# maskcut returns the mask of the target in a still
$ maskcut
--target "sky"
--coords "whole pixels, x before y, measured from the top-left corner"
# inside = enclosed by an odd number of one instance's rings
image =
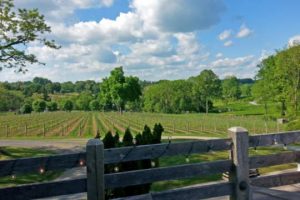
[[[59,50],[53,50],[36,43],[30,43],[25,51],[35,54],[40,61],[47,65],[29,65],[25,74],[15,72],[11,69],[6,69],[0,72],[0,81],[18,81],[31,80],[37,76],[44,77],[54,81],[101,80],[105,77],[109,76],[109,72],[115,67],[122,66],[126,75],[138,76],[141,80],[155,81],[163,79],[176,80],[198,75],[203,69],[211,69],[221,78],[234,75],[240,78],[254,78],[261,60],[281,49],[300,42],[300,23],[299,0],[175,0],[36,0],[15,0],[16,8],[37,8],[45,17],[47,24],[51,26],[52,32],[46,36],[62,46]]]

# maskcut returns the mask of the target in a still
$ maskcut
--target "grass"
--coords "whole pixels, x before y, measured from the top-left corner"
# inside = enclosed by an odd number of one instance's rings
[[[214,175],[200,176],[187,179],[174,180],[170,181],[164,181],[153,183],[151,189],[153,191],[159,191],[192,185],[194,184],[207,183],[205,182],[217,181],[222,179],[222,174],[212,174]],[[219,151],[217,152],[212,152],[201,154],[196,154],[188,156],[189,160],[189,163],[207,162],[212,161],[220,160],[224,160],[228,159],[228,151]],[[282,152],[287,151],[283,149],[278,147],[258,147],[255,151],[252,147],[249,151],[250,156],[268,155]],[[173,165],[187,164],[186,160],[186,156],[175,156],[173,157],[168,157],[160,159],[160,167],[172,166]],[[284,170],[289,169],[296,168],[296,164],[292,163],[290,164],[286,164],[268,167],[260,168],[259,170],[261,174],[266,174],[272,172]]]
[[[16,186],[16,185],[33,183],[38,182],[50,181],[58,177],[62,172],[58,171],[46,171],[45,173],[41,174],[39,172],[21,175],[15,175],[4,177],[0,177],[0,187]],[[33,157],[45,156],[49,155],[53,155],[54,153],[53,151],[42,149],[23,148],[7,147],[1,147],[0,150],[0,160],[16,159],[20,158]]]

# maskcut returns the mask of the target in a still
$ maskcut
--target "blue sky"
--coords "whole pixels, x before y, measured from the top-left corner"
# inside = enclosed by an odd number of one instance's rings
[[[16,7],[37,8],[45,15],[47,22],[52,28],[52,33],[47,37],[55,39],[63,47],[59,50],[53,50],[43,47],[36,43],[30,44],[26,51],[36,54],[41,61],[46,63],[46,66],[28,66],[29,73],[19,75],[11,70],[0,71],[0,79],[10,81],[29,80],[36,76],[46,77],[54,81],[71,81],[92,79],[98,81],[107,76],[114,67],[123,66],[126,74],[137,76],[144,80],[181,79],[197,75],[204,69],[211,69],[221,78],[232,75],[242,78],[248,77],[253,78],[257,70],[256,66],[262,59],[271,54],[277,49],[287,48],[289,44],[300,42],[300,25],[297,21],[300,17],[300,1],[296,0],[238,0],[107,0],[15,0]]]

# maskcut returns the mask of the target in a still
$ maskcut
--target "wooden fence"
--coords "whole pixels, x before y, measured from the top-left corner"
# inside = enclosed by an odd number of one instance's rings
[[[159,192],[155,192],[138,196],[122,198],[127,200],[134,199],[161,199],[165,200],[194,199],[198,199],[209,198],[219,196],[230,195],[231,199],[240,199],[238,200],[251,199],[252,194],[250,185],[266,187],[271,187],[297,183],[300,183],[300,172],[296,172],[284,173],[276,175],[262,176],[249,179],[249,169],[289,163],[296,163],[300,162],[300,152],[294,151],[262,156],[248,157],[248,147],[270,146],[279,144],[286,145],[293,143],[300,142],[300,131],[295,131],[282,133],[248,136],[248,131],[242,128],[237,127],[229,129],[229,139],[218,139],[202,141],[195,141],[172,143],[173,142],[151,145],[147,145],[117,148],[111,149],[104,149],[102,141],[95,139],[88,141],[87,145],[86,152],[50,156],[42,157],[0,161],[0,176],[15,176],[21,174],[36,172],[41,173],[45,171],[60,170],[64,170],[87,165],[87,177],[78,179],[57,181],[24,185],[20,186],[4,188],[0,188],[0,199],[22,199],[22,200],[55,196],[87,192],[87,196],[88,200],[104,200],[104,189],[109,189],[142,184],[160,181],[180,179],[204,175],[218,174],[226,172],[229,172],[229,181],[202,186],[195,186],[175,189]],[[229,159],[210,162],[193,163],[168,167],[160,167],[133,171],[104,174],[104,164],[118,164],[123,162],[150,159],[156,159],[161,157],[202,153],[203,152],[229,150]]]

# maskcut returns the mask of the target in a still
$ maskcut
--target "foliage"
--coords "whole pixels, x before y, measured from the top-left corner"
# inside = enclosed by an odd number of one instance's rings
[[[137,143],[133,145],[133,137],[129,128],[126,128],[122,142],[119,142],[119,134],[117,131],[114,137],[110,130],[105,136],[103,140],[104,146],[106,148],[113,148],[119,146],[128,146],[146,144],[154,144],[153,140],[154,136],[151,134],[151,130],[146,124],[142,135],[140,134],[136,136]],[[107,189],[105,195],[108,200],[109,199],[126,196],[130,196],[148,193],[152,184],[142,184],[144,185],[139,185],[116,189],[108,190]],[[105,173],[114,173],[114,169],[117,167],[119,171],[125,171],[145,169],[151,168],[151,160],[146,160],[136,161],[124,162],[120,163],[122,164],[112,165],[105,165]],[[156,140],[161,142],[161,135],[163,131],[163,127],[159,124],[155,124],[155,126],[153,130],[156,134]],[[155,161],[158,168],[158,161]]]
[[[104,146],[104,148],[112,148],[116,147],[116,145],[115,141],[114,136],[113,136],[111,131],[108,131],[105,136],[103,140]]]
[[[239,99],[241,95],[241,91],[239,83],[239,80],[234,76],[228,76],[230,77],[226,77],[222,82],[222,95],[223,97],[226,101],[235,100]]]
[[[31,113],[33,109],[32,108],[31,104],[26,103],[20,108],[20,112],[23,114],[27,114]]]
[[[257,76],[258,81],[254,84],[253,91],[253,95],[259,100],[265,103],[266,111],[267,114],[267,102],[270,101],[281,102],[281,115],[284,116],[287,111],[288,104],[293,110],[293,114],[297,114],[298,108],[300,81],[300,46],[295,46],[290,48],[277,52],[277,54],[271,56],[263,60],[259,66],[259,70]]]
[[[73,102],[70,100],[66,100],[64,103],[63,108],[65,111],[69,111],[69,112],[73,110],[74,106]]]
[[[139,84],[139,79],[136,77],[125,77],[124,74],[123,69],[122,67],[118,67],[111,71],[110,75],[109,77],[104,79],[102,84],[101,84],[99,97],[100,99],[101,104],[104,108],[108,106],[109,107],[113,108],[114,107],[121,112],[124,109],[126,102],[130,102],[134,101],[140,97],[141,93],[141,88]]]
[[[211,70],[204,70],[200,73],[201,74],[193,79],[194,83],[193,91],[195,98],[201,99],[203,98],[205,99],[205,103],[206,113],[208,113],[209,109],[209,101],[215,98],[219,98],[221,94],[221,82],[216,74]]]
[[[21,106],[23,104],[24,98],[24,97],[20,92],[16,91],[11,91],[4,88],[0,86],[0,111],[18,110]]]
[[[161,81],[155,84],[148,86],[144,89],[143,101],[144,105],[144,111],[153,112],[175,113],[190,112],[195,112],[204,111],[205,103],[202,97],[196,98],[193,94],[192,87],[193,89],[193,82],[189,81],[181,80],[174,81]]]
[[[81,92],[76,101],[76,108],[80,109],[78,110],[83,110],[87,111],[90,110],[90,103],[93,99],[93,97],[91,93],[89,92]]]
[[[133,137],[129,128],[126,128],[123,138],[123,145],[126,146],[132,146],[133,144]]]
[[[96,111],[100,110],[100,105],[98,100],[93,100],[91,101],[90,101],[89,105],[89,109],[92,111]]]
[[[58,109],[58,104],[55,102],[47,102],[47,107],[48,111],[57,111]]]
[[[46,108],[46,102],[42,100],[35,100],[32,105],[33,110],[36,112],[44,112]]]
[[[157,124],[157,122],[154,126],[153,131],[153,136],[152,143],[156,144],[161,143],[161,138],[162,134],[164,131],[164,129],[160,123]]]
[[[1,61],[0,71],[2,68],[2,66],[8,68],[18,68],[17,71],[22,72],[27,71],[26,66],[27,64],[40,63],[37,59],[35,55],[29,54],[26,50],[27,45],[32,42],[38,42],[47,47],[56,49],[59,48],[54,41],[47,40],[43,35],[47,33],[51,32],[51,28],[45,23],[44,16],[39,14],[37,9],[28,10],[24,9],[19,9],[15,11],[13,0],[1,0],[0,3],[0,39],[0,63]]]

